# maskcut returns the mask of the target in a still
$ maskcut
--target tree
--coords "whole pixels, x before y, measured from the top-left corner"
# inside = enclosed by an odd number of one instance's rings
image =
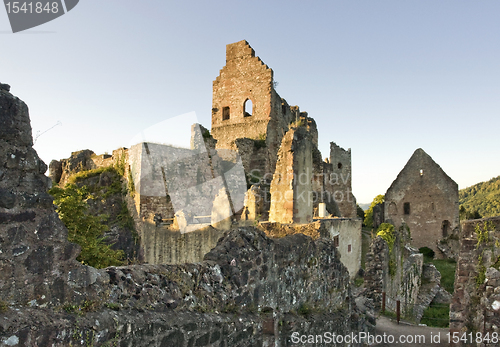
[[[378,204],[379,204],[383,203],[385,199],[385,195],[377,195],[372,202],[370,206],[366,212],[365,213],[364,223],[366,227],[372,228],[373,226],[373,208]]]
[[[104,242],[104,234],[109,228],[103,223],[106,219],[106,215],[93,216],[87,213],[88,206],[87,201],[91,196],[90,192],[86,186],[79,187],[74,184],[68,184],[65,188],[53,187],[49,192],[54,198],[54,202],[57,206],[56,210],[60,218],[68,230],[68,240],[81,245],[81,253],[76,259],[84,264],[98,268],[102,268],[110,266],[117,266],[123,264],[124,252],[121,250],[113,250],[109,245]]]
[[[363,220],[364,222],[365,217],[365,213],[363,209],[358,205],[360,204],[356,204],[357,210],[357,216]]]

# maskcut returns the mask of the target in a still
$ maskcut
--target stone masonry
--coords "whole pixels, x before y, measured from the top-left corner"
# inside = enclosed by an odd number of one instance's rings
[[[295,223],[302,224],[312,222],[313,212],[313,192],[311,183],[312,171],[312,146],[311,137],[305,127],[297,127],[299,128],[289,130],[283,139],[278,155],[278,160],[275,173],[271,185],[271,206],[269,218],[270,222],[291,223]]]
[[[206,255],[204,262],[178,265],[137,265],[96,270],[75,261],[79,248],[67,241],[67,231],[57,217],[51,198],[46,193],[50,183],[43,174],[47,169],[32,148],[31,128],[26,105],[3,88],[0,92],[0,156],[3,160],[0,169],[0,237],[2,252],[0,256],[1,275],[0,282],[0,342],[9,346],[87,346],[91,345],[150,346],[256,346],[287,345],[292,331],[304,333],[329,331],[344,335],[366,330],[365,320],[354,304],[347,269],[340,261],[333,241],[325,239],[313,240],[305,235],[293,235],[272,241],[263,232],[251,227],[240,228],[229,231],[219,241],[217,247]]]
[[[474,336],[478,332],[485,336],[488,332],[490,336],[495,333],[500,335],[500,247],[500,217],[461,221],[460,249],[455,276],[455,289],[450,310],[450,328],[452,332],[458,332],[460,336],[464,333],[472,332]],[[478,228],[481,232],[485,232],[485,225],[489,233],[483,234],[482,242],[479,239]],[[484,346],[498,346],[491,341]]]
[[[459,230],[458,197],[458,186],[424,150],[417,149],[385,194],[385,220],[399,228],[403,223],[409,226],[412,236],[412,245],[418,249],[425,246],[434,250],[437,256],[441,254],[438,249],[437,245],[440,240],[452,235],[458,235]]]

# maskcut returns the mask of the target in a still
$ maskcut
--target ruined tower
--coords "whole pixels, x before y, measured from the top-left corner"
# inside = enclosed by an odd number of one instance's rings
[[[298,117],[300,112],[297,107],[292,110],[285,100],[280,97],[274,89],[273,70],[266,65],[255,53],[246,40],[226,45],[226,65],[220,70],[220,74],[213,83],[212,125],[211,134],[217,141],[217,148],[238,150],[247,173],[257,166],[261,176],[274,173],[277,154],[282,138],[288,129],[291,122]],[[236,141],[244,138],[259,141],[255,146],[248,141]],[[254,157],[259,157],[258,162],[254,160],[251,164]]]
[[[329,194],[325,194],[324,200],[328,203],[333,201],[336,205],[338,209],[338,216],[352,218],[356,218],[356,201],[352,191],[352,176],[351,153],[351,149],[345,150],[332,141],[330,144],[330,166],[325,173],[325,191],[329,192]]]

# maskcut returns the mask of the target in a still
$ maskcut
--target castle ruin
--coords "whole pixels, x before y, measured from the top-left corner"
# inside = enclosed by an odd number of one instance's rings
[[[291,106],[276,93],[272,69],[264,64],[247,42],[243,40],[226,46],[226,63],[213,83],[212,127],[210,132],[199,124],[192,125],[191,134],[191,148],[180,148],[163,144],[144,142],[133,145],[124,156],[137,192],[133,198],[136,212],[136,223],[143,241],[144,259],[149,263],[180,263],[188,261],[199,261],[215,244],[221,233],[235,225],[256,225],[260,223],[307,224],[315,221],[328,222],[327,226],[317,227],[330,230],[327,234],[338,244],[339,251],[352,276],[358,272],[361,259],[361,221],[356,216],[356,201],[352,193],[351,180],[351,152],[332,142],[330,146],[330,157],[324,161],[318,147],[318,133],[316,122],[297,106]],[[61,166],[51,163],[51,168]]]

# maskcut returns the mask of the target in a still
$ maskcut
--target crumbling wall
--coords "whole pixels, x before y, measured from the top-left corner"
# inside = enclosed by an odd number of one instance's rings
[[[236,150],[241,148],[243,144],[236,145],[236,140],[245,138],[265,142],[264,150],[257,151],[262,160],[249,162],[251,158],[242,153],[247,174],[252,170],[257,169],[262,178],[265,174],[274,174],[278,151],[282,139],[294,117],[294,113],[285,100],[280,97],[274,88],[273,71],[257,57],[247,41],[243,40],[226,46],[226,65],[221,69],[220,74],[213,83],[212,122],[212,135],[217,141],[217,148],[222,148]],[[245,112],[245,103],[252,103],[252,112]],[[262,164],[266,165],[262,169]]]
[[[500,259],[500,217],[461,221],[460,249],[455,276],[455,289],[450,310],[450,329],[454,332],[459,332],[461,336],[464,332],[481,333],[483,338],[488,332],[490,336],[494,333],[500,334],[500,273],[499,269]],[[491,341],[485,346],[494,346],[498,345]],[[478,227],[481,234],[476,233]],[[484,233],[486,227],[489,233]]]
[[[351,153],[351,149],[345,150],[333,142],[330,142],[330,164],[331,166],[327,172],[328,175],[325,184],[326,199],[331,203],[335,203],[337,205],[340,216],[350,218],[356,218],[357,214],[356,201],[352,192],[352,176]]]
[[[412,245],[418,249],[425,246],[434,250],[437,256],[442,255],[437,246],[439,240],[452,235],[459,235],[459,218],[458,209],[459,205],[458,194],[458,186],[433,160],[430,156],[421,149],[417,149],[385,194],[385,219],[399,228],[403,223],[409,226],[412,232]]]
[[[424,310],[429,306],[436,296],[444,290],[440,285],[441,276],[433,264],[423,264],[423,255],[409,245],[410,235],[407,228],[403,227],[395,232],[395,239],[392,252],[390,252],[388,243],[379,236],[373,239],[370,246],[370,251],[366,257],[365,285],[367,289],[365,294],[372,299],[376,310],[380,312],[382,305],[382,293],[386,292],[386,309],[392,312],[396,312],[397,299],[401,302],[401,316],[419,323],[423,315]]]
[[[33,149],[30,121],[26,104],[10,93],[8,88],[2,87],[0,91],[0,265],[0,299],[4,305],[25,305],[31,303],[48,306],[59,305],[78,296],[68,279],[68,274],[75,274],[75,270],[84,268],[75,259],[79,252],[79,247],[67,241],[67,231],[55,212],[51,197],[47,192],[50,186],[50,179],[43,175],[48,168]]]
[[[283,224],[274,222],[264,223],[260,223],[259,226],[265,232],[268,237],[275,238],[279,238],[300,233],[316,239],[321,237],[333,241],[340,258],[342,262],[349,272],[351,278],[356,277],[361,266],[361,231],[362,221],[357,219],[329,218],[327,219],[318,219],[311,223],[299,225],[289,224]]]
[[[269,217],[269,222],[292,223],[308,223],[312,221],[313,213],[313,193],[311,181],[313,172],[312,169],[312,143],[310,135],[305,127],[300,127],[289,130],[283,139],[278,155],[278,161],[276,165],[276,169],[271,186],[271,205]]]
[[[0,256],[0,301],[2,313],[0,319],[0,341],[7,345],[34,345],[53,346],[113,344],[123,346],[151,345],[178,346],[211,346],[216,345],[249,346],[287,343],[291,331],[298,327],[306,333],[325,329],[343,335],[362,331],[366,328],[364,318],[355,307],[349,284],[348,271],[339,260],[333,242],[325,239],[313,240],[305,235],[295,235],[272,241],[262,232],[250,227],[233,230],[227,233],[201,263],[177,265],[138,265],[98,270],[75,262],[79,248],[67,242],[67,231],[57,217],[50,196],[46,194],[49,183],[43,174],[47,168],[32,149],[31,131],[26,105],[2,87],[0,94],[0,155],[3,163],[0,169],[0,233],[2,249]]]

